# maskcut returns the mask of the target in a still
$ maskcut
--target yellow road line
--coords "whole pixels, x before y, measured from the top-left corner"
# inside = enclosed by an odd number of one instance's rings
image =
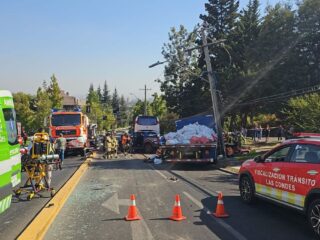
[[[65,184],[38,214],[22,233],[19,235],[18,240],[31,240],[29,239],[38,240],[43,239],[47,231],[54,220],[58,214],[68,198],[78,183],[81,177],[87,169],[92,158],[88,158],[75,172],[71,177]]]

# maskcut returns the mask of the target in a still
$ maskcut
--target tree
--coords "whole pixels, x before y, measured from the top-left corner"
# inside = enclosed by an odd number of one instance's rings
[[[151,96],[153,96],[153,100],[150,104],[151,109],[152,113],[152,114],[160,119],[162,119],[163,116],[167,114],[168,110],[166,105],[166,101],[165,101],[163,96],[160,96],[156,93],[155,93]]]
[[[320,83],[320,1],[316,0],[304,0],[299,7],[298,14],[298,31],[299,35],[303,38],[298,44],[296,49],[297,51],[297,55],[303,68],[304,69],[299,68],[300,72],[300,76],[303,77],[303,82],[309,85],[314,85]]]
[[[120,109],[119,97],[117,91],[117,90],[115,87],[112,97],[112,108],[115,113],[118,113]]]
[[[89,90],[88,93],[86,100],[87,104],[96,103],[100,102],[99,101],[99,97],[97,93],[97,91],[95,91],[93,84],[90,84]]]
[[[43,89],[48,91],[49,98],[51,102],[51,106],[52,108],[56,108],[58,109],[62,107],[62,102],[63,98],[61,95],[61,90],[59,86],[58,81],[54,74],[50,77],[50,83],[47,89]]]
[[[320,126],[320,94],[316,93],[310,94],[304,96],[293,98],[289,100],[288,105],[283,111],[284,115],[285,113],[287,123],[294,127],[295,131],[302,131],[319,132]]]
[[[120,121],[119,122],[119,126],[124,127],[128,125],[129,124],[128,111],[127,102],[124,97],[125,96],[121,95],[119,104],[119,108],[120,112],[119,117]]]
[[[187,54],[186,50],[197,46],[196,41],[197,36],[195,31],[188,33],[185,27],[181,25],[178,30],[172,27],[169,34],[169,42],[165,44],[162,49],[162,53],[164,57],[168,62],[165,68],[164,80],[157,80],[160,84],[160,88],[163,93],[163,97],[167,104],[169,111],[174,112],[181,116],[187,116],[191,114],[199,113],[210,106],[206,100],[209,94],[208,87],[208,83],[200,79],[201,70],[198,66],[198,58],[199,52],[196,50]]]
[[[17,114],[17,121],[21,122],[22,126],[23,127],[24,127],[27,132],[29,132],[33,129],[33,125],[35,117],[35,112],[30,109],[31,99],[32,101],[33,96],[30,95],[22,92],[17,92],[19,93],[14,93],[13,96],[16,114]]]
[[[35,100],[36,105],[36,109],[37,109],[33,125],[32,126],[32,130],[35,131],[40,128],[44,128],[44,120],[50,115],[51,111],[52,102],[50,100],[49,96],[47,92],[47,86],[45,81],[44,80],[42,88],[40,87],[38,88],[36,96],[36,102]]]
[[[103,99],[101,89],[100,84],[97,89],[97,93],[99,102],[101,103],[102,101],[102,97]]]
[[[105,81],[104,83],[102,95],[102,100],[103,100],[102,102],[106,105],[111,105],[111,101],[108,88],[107,82]]]
[[[235,119],[235,115],[239,114],[241,121],[240,125],[245,127],[247,124],[247,117],[253,109],[249,106],[244,106],[240,107],[231,105],[233,101],[239,102],[240,101],[245,101],[252,96],[250,91],[246,93],[246,86],[253,81],[254,75],[252,69],[252,57],[255,53],[255,49],[254,47],[257,42],[258,37],[261,30],[261,21],[259,11],[259,0],[250,0],[247,6],[239,13],[239,19],[236,23],[236,27],[230,37],[232,47],[233,51],[232,60],[234,67],[233,72],[237,74],[237,77],[229,80],[230,84],[220,84],[223,88],[224,86],[222,95],[226,98],[223,104],[225,108],[229,108],[229,113],[231,119]],[[239,99],[235,99],[240,96],[242,97]]]
[[[93,84],[90,84],[90,85],[88,93],[86,100],[87,99],[86,103],[90,106],[90,113],[88,113],[88,116],[91,122],[96,123],[97,123],[98,127],[99,130],[108,129],[112,128],[115,122],[115,119],[110,106],[105,106],[103,107],[99,98],[99,96],[98,91],[95,91],[94,88]]]
[[[232,46],[233,33],[236,26],[237,20],[239,15],[238,13],[239,1],[233,0],[209,0],[209,3],[205,3],[205,9],[208,14],[201,14],[199,19],[203,20],[206,25],[210,42],[213,40],[217,40],[226,39],[226,47],[230,50],[231,56],[235,55],[233,51]],[[212,54],[211,60],[214,70],[219,71],[227,70],[230,66],[230,61],[228,53],[219,45],[213,45],[208,48]],[[200,61],[201,66],[204,66],[203,55]]]

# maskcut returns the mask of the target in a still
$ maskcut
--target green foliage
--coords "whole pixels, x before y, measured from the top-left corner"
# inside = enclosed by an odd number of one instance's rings
[[[62,102],[63,98],[61,95],[61,90],[59,86],[58,81],[54,74],[53,74],[50,79],[50,83],[48,87],[43,90],[47,90],[49,97],[49,98],[51,102],[51,107],[54,108],[60,109],[62,106]]]
[[[297,11],[293,9],[291,5],[280,3],[266,7],[265,14],[261,19],[259,11],[259,0],[250,0],[247,6],[239,12],[239,0],[209,0],[205,5],[205,14],[200,15],[200,19],[204,21],[209,43],[215,40],[225,39],[224,45],[215,44],[209,46],[212,67],[217,77],[217,87],[221,94],[223,101],[220,105],[220,110],[224,115],[226,128],[238,128],[258,121],[262,123],[281,121],[286,124],[282,110],[286,105],[286,97],[271,101],[271,96],[277,94],[288,93],[292,90],[299,89],[320,84],[320,0],[303,0],[299,2]],[[196,50],[188,57],[185,53],[185,49],[193,48],[202,44],[202,40],[193,32],[189,33],[182,25],[178,30],[171,28],[169,35],[169,43],[165,44],[162,52],[168,63],[165,68],[165,80],[159,81],[169,110],[178,114],[183,117],[206,111],[211,108],[210,94],[208,90],[208,85],[197,77],[206,69],[203,53]],[[248,103],[254,99],[265,97],[264,101]]]
[[[178,115],[185,116],[206,110],[210,104],[208,104],[207,97],[209,96],[208,83],[204,81],[200,80],[201,70],[198,66],[198,62],[197,59],[199,54],[197,50],[193,51],[188,54],[184,51],[197,46],[196,42],[197,36],[195,31],[189,33],[185,27],[181,25],[179,29],[171,28],[169,35],[169,42],[165,44],[162,49],[162,54],[168,63],[165,68],[164,80],[157,80],[160,84],[160,90],[164,93],[163,97],[167,104],[169,111],[177,113]]]
[[[20,122],[27,132],[34,130],[34,126],[33,125],[35,118],[35,113],[30,107],[31,100],[33,99],[33,96],[22,92],[18,92],[13,94],[14,104],[15,104],[15,108],[17,115],[17,121]]]
[[[289,100],[288,105],[283,111],[287,119],[287,123],[294,127],[294,129],[298,131],[302,131],[319,132],[320,126],[320,94],[316,93],[299,97],[293,98]]]
[[[127,102],[124,97],[123,94],[120,98],[119,105],[119,112],[118,127],[125,127],[129,125],[129,114],[128,109]]]
[[[95,91],[93,84],[90,84],[86,102],[90,107],[90,112],[88,116],[91,122],[96,123],[97,123],[98,127],[98,130],[109,129],[114,128],[115,126],[115,120],[116,120],[112,110],[111,106],[110,106],[101,102],[102,94],[100,93],[99,95],[99,88]]]
[[[50,114],[51,112],[52,103],[47,92],[47,86],[45,82],[44,81],[42,88],[40,86],[37,91],[35,105],[36,103],[36,111],[35,118],[32,125],[33,131],[35,131],[40,128],[45,128],[44,121]]]
[[[105,80],[102,93],[102,100],[101,102],[105,105],[109,106],[111,105],[111,101],[108,88],[107,82]]]
[[[117,90],[115,87],[112,97],[112,107],[114,112],[119,112],[120,106],[120,101]]]

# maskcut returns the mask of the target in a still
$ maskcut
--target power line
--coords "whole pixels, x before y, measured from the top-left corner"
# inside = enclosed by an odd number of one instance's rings
[[[316,85],[311,87],[306,88],[293,90],[286,92],[285,92],[278,94],[267,96],[264,97],[251,100],[250,101],[237,104],[239,106],[251,105],[256,104],[262,102],[273,102],[282,99],[290,98],[292,97],[304,95],[306,94],[320,91],[320,85]]]

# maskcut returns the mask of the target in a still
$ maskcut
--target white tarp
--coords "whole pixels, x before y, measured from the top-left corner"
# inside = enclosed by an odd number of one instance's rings
[[[185,126],[181,129],[176,132],[171,132],[167,134],[164,135],[166,142],[167,145],[183,144],[198,143],[205,143],[212,142],[216,141],[217,137],[217,134],[212,130],[214,129],[209,128],[206,126],[196,123],[194,124],[190,124]]]

